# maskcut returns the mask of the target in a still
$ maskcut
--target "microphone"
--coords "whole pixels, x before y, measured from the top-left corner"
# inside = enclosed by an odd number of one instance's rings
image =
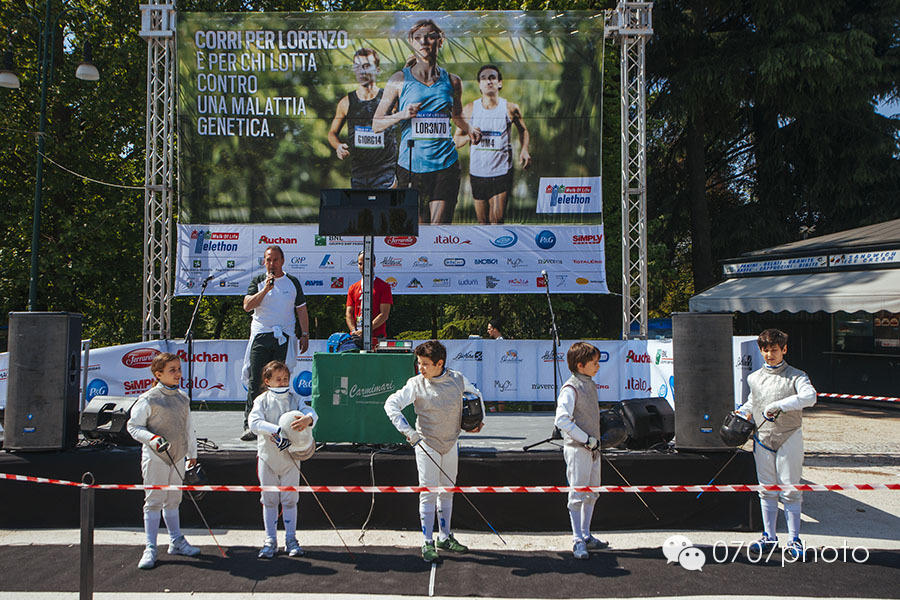
[[[215,276],[214,274],[210,274],[208,277],[207,276],[203,282],[203,285],[205,285],[209,283]]]
[[[544,279],[545,285],[548,283],[548,275],[546,270],[542,270],[541,273],[542,278]]]

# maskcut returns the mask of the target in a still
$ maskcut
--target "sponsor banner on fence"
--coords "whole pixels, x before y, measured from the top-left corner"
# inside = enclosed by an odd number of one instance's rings
[[[546,270],[551,291],[559,292],[608,293],[605,275],[604,234],[602,225],[499,225],[495,226],[420,226],[420,236],[375,237],[376,276],[385,280],[396,294],[541,293],[547,287],[541,273]],[[265,248],[274,244],[281,246],[285,256],[284,271],[297,277],[308,295],[343,294],[360,278],[356,258],[362,247],[362,237],[319,236],[316,225],[187,225],[178,225],[176,295],[197,295],[205,280],[211,276],[206,293],[212,295],[244,295],[251,279],[263,270],[262,262]]]
[[[602,213],[601,177],[541,177],[538,189],[537,213]]]
[[[545,340],[504,340],[471,339],[467,340],[445,340],[448,367],[461,372],[480,389],[486,402],[554,402],[554,358],[557,364],[557,382],[560,387],[570,375],[565,356],[568,349],[576,340],[564,340],[554,357],[550,342]],[[673,353],[671,340],[592,341],[600,351],[600,369],[594,379],[600,401],[616,401],[627,398],[659,396],[674,404]],[[172,352],[187,360],[186,344],[176,341],[153,341],[91,350],[86,400],[98,395],[128,396],[141,394],[155,384],[149,369],[150,360],[159,352]],[[244,402],[247,392],[239,377],[247,340],[195,340],[194,345],[193,374],[193,400],[209,402]],[[747,397],[746,377],[751,371],[761,367],[762,361],[755,347],[755,337],[733,337],[735,405],[740,405]],[[309,351],[300,356],[291,377],[292,390],[302,398],[311,394],[313,352],[325,352],[325,340],[311,340]],[[8,363],[8,352],[0,355],[0,408],[5,406]],[[182,388],[186,387],[189,378],[187,365],[183,364]]]

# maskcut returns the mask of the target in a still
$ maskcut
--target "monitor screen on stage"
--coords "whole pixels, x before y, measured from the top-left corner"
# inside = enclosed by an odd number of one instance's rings
[[[319,235],[349,236],[353,235],[368,236],[415,236],[419,235],[418,224],[418,191],[413,189],[382,189],[376,190],[354,189],[324,189],[320,191]]]

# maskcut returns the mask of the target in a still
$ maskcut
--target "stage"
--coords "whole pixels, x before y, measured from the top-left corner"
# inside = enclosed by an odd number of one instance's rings
[[[522,447],[547,438],[552,430],[553,413],[487,414],[483,433],[460,436],[459,485],[566,485],[565,468],[558,440],[523,453]],[[593,520],[597,531],[631,529],[756,530],[760,527],[759,508],[755,493],[725,493],[652,493],[640,494],[648,509],[634,493],[601,494]],[[302,466],[311,485],[371,485],[373,464],[375,485],[416,485],[416,467],[410,447],[328,444]],[[0,472],[80,481],[83,472],[91,471],[98,483],[140,483],[138,446],[113,446],[101,443],[60,452],[0,453]],[[732,456],[732,452],[684,453],[668,451],[607,450],[602,479],[604,485],[706,484]],[[205,442],[199,457],[212,484],[256,484],[256,443],[239,441],[242,414],[238,412],[194,410],[196,432]],[[4,510],[0,515],[0,528],[79,526],[79,491],[75,488],[5,481],[0,481]],[[470,497],[498,531],[566,531],[569,527],[565,493],[479,494]],[[199,502],[212,527],[259,528],[259,493],[208,492]],[[96,526],[132,526],[140,522],[142,495],[141,491],[98,491],[96,495]],[[417,529],[417,494],[377,494],[368,528]],[[339,527],[358,528],[364,524],[372,503],[371,493],[328,493],[319,496]],[[756,483],[752,454],[740,451],[714,483]],[[457,529],[488,530],[474,511],[458,494],[452,519]],[[307,493],[301,496],[303,528],[328,527],[328,522]],[[203,527],[195,508],[185,499],[181,505],[185,525]]]

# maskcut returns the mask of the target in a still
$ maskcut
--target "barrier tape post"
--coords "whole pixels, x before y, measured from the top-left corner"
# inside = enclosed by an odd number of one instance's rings
[[[82,475],[82,486],[80,492],[80,567],[79,600],[89,600],[93,599],[94,553],[94,520],[95,514],[94,507],[95,493],[93,473],[87,472]]]

